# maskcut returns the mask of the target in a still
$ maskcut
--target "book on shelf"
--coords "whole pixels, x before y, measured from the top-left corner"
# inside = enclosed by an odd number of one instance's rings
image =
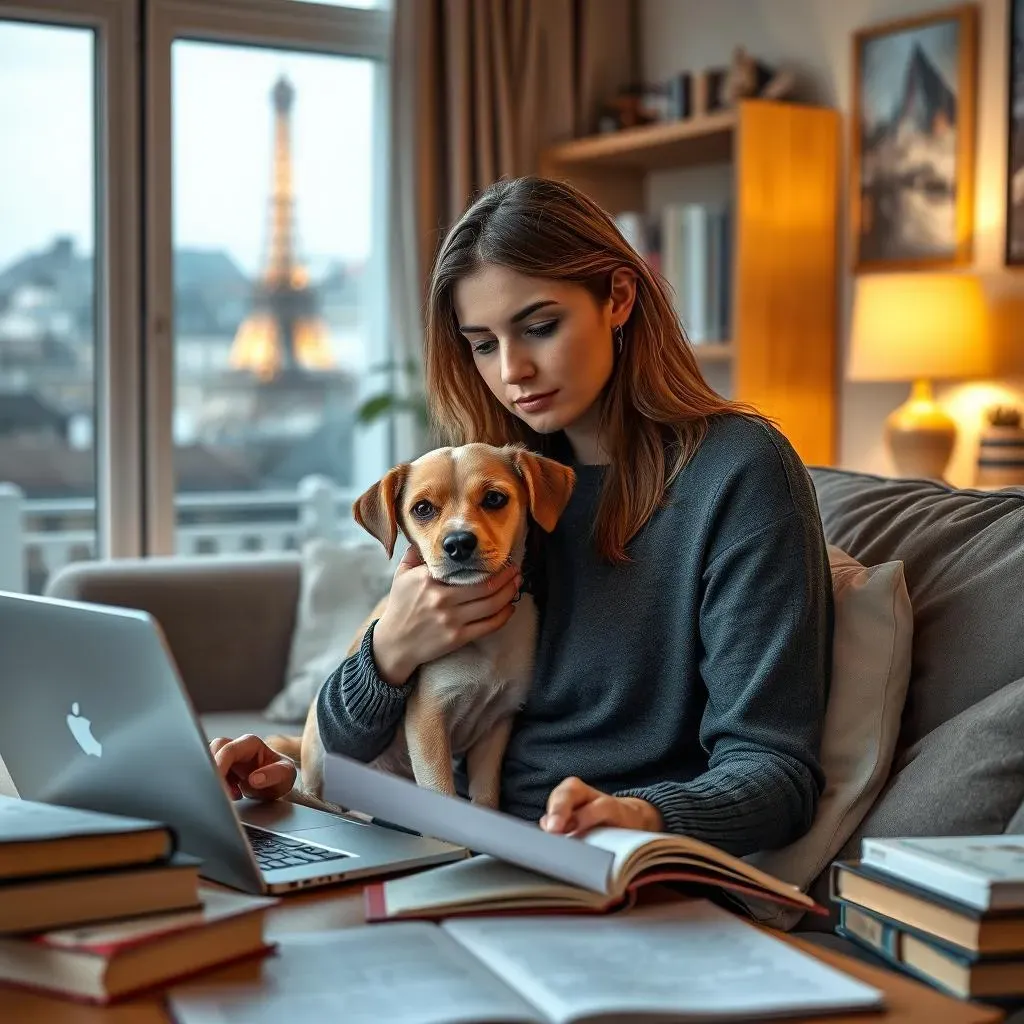
[[[847,903],[871,912],[897,924],[946,942],[968,952],[986,955],[1024,954],[1024,913],[1013,910],[987,911],[939,894],[897,877],[889,875],[855,861],[838,861],[833,864],[830,874],[830,894],[833,901],[842,904]]]
[[[466,848],[477,856],[451,864],[455,871],[432,869],[365,888],[367,911],[373,918],[428,917],[534,908],[599,913],[630,906],[641,886],[670,880],[731,895],[741,901],[747,898],[824,914],[825,910],[798,888],[708,844],[684,836],[614,828],[597,828],[580,837],[546,834],[537,824],[416,786],[412,781],[378,771],[342,755],[326,754],[324,795],[329,801]]]
[[[0,882],[0,935],[32,932],[117,918],[197,907],[198,903],[200,859],[178,852],[169,861],[67,875],[44,876]]]
[[[176,849],[176,836],[169,826],[153,821],[25,800],[8,796],[0,796],[0,881],[30,876],[54,875],[166,860]]]
[[[273,898],[248,896],[205,887],[201,891],[201,905],[193,910],[105,922],[97,925],[49,931],[26,937],[0,939],[0,982],[45,991],[88,1002],[107,1003],[187,977],[204,970],[268,951],[273,947],[264,941],[264,912],[277,901]]]
[[[623,212],[616,217],[616,224],[626,240],[654,271],[660,274],[669,286],[675,310],[690,342],[694,345],[728,342],[732,332],[733,230],[731,205],[727,202],[669,203],[657,214],[651,215],[635,212]]]
[[[252,1024],[255,1006],[260,1020],[285,1019],[296,1024],[343,1018],[353,1005],[359,1008],[361,1020],[406,1024],[428,1020],[440,1024],[468,1021],[528,1024],[579,1024],[602,1021],[735,1021],[829,1014],[882,1008],[884,994],[704,900],[682,900],[610,918],[595,919],[536,917],[456,919],[437,925],[421,922],[281,936],[276,956],[262,964],[261,978],[248,985],[199,980],[169,992],[169,1003],[177,1024]]]
[[[984,957],[976,952],[970,952],[850,904],[841,904],[837,933],[864,947],[900,970],[960,998],[971,999],[1006,999],[1024,996],[1024,955]]]
[[[861,861],[863,865],[981,910],[1024,909],[1024,836],[1001,835],[867,839],[862,840]]]

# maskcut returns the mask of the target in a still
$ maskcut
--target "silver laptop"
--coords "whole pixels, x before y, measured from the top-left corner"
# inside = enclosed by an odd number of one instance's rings
[[[0,752],[21,798],[152,819],[169,824],[177,832],[179,849],[201,858],[203,876],[250,893],[278,893],[459,859],[465,852],[459,847],[380,824],[333,814],[289,801],[231,800],[218,774],[206,741],[160,628],[147,612],[0,591]]]

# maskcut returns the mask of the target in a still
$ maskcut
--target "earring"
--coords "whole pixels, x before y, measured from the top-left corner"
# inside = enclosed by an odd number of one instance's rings
[[[622,354],[624,345],[624,333],[622,325],[616,325],[613,329],[613,336],[617,352],[620,356]]]

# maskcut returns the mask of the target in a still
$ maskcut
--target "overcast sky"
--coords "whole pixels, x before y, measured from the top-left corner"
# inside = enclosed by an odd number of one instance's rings
[[[249,274],[257,269],[265,250],[273,134],[270,92],[279,75],[286,73],[296,90],[293,112],[294,175],[300,255],[316,258],[363,259],[370,246],[373,68],[368,60],[180,41],[172,49],[174,246],[226,249]],[[92,249],[94,116],[89,88],[93,65],[93,41],[89,31],[0,21],[0,121],[4,135],[0,174],[0,269],[28,252],[48,246],[57,234],[70,234],[83,249]]]

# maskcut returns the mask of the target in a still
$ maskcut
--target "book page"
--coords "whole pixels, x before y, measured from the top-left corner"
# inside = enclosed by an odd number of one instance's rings
[[[574,903],[586,906],[604,902],[600,896],[484,854],[469,859],[384,881],[383,890],[387,915],[394,916],[428,909],[432,912],[457,909],[467,906],[492,905],[505,903],[518,906],[529,900],[545,901],[564,905]]]
[[[809,907],[815,902],[797,887],[766,873],[755,866],[691,837],[616,828],[602,827],[593,830],[582,838],[585,843],[609,851],[614,856],[613,875],[620,888],[629,883],[635,875],[649,868],[662,868],[668,871],[690,867],[708,876],[710,885],[718,878],[728,878],[758,887]]]
[[[432,924],[405,923],[313,933],[299,933],[282,936],[277,954],[264,961],[259,982],[213,983],[196,982],[173,989],[167,997],[177,1024],[320,1024],[328,1020],[356,1024],[457,1024],[497,1022],[512,1024],[546,1024],[536,1009],[501,982]]]
[[[731,1018],[763,1019],[774,1016],[880,1007],[883,994],[748,924],[706,901],[696,901],[596,919],[538,917],[459,919],[446,921],[443,928],[557,1024],[571,1024],[604,1015],[672,1020]]]
[[[613,857],[609,852],[571,837],[546,833],[538,825],[418,786],[409,780],[388,774],[343,756],[329,753],[324,756],[324,796],[329,802],[368,814],[441,840],[462,845],[475,852],[488,854],[595,892],[609,893]]]

